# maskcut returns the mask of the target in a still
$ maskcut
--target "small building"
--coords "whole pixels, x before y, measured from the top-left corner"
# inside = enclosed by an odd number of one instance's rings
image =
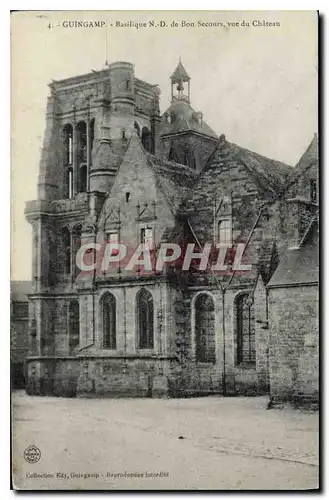
[[[270,336],[269,341],[270,391],[272,402],[289,400],[299,404],[317,404],[319,400],[319,231],[318,208],[319,191],[318,184],[318,143],[315,136],[309,147],[295,168],[287,187],[287,204],[289,216],[288,247],[267,286],[268,294],[268,316]]]
[[[31,281],[11,281],[11,351],[10,355],[11,363],[11,378],[12,388],[25,388],[26,378],[25,363],[25,359],[28,353],[28,338],[29,340],[28,330],[29,313],[28,294],[32,292]]]

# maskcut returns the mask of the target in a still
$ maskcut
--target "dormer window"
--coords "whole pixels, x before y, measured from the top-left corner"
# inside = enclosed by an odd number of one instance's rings
[[[151,249],[153,246],[153,229],[149,227],[142,227],[140,231],[140,240],[141,244],[145,246],[145,248],[147,248]]]
[[[118,244],[119,240],[119,238],[118,231],[112,231],[108,233],[107,238],[108,243],[113,244]]]

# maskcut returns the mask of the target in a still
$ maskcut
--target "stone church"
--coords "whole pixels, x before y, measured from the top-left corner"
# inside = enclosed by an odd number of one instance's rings
[[[46,112],[46,124],[39,171],[37,200],[26,203],[26,215],[33,232],[32,292],[29,297],[29,314],[27,370],[27,393],[94,397],[183,397],[213,394],[252,395],[270,393],[272,400],[318,401],[318,198],[318,139],[314,137],[305,153],[295,167],[267,158],[228,141],[223,133],[219,136],[208,126],[202,113],[191,106],[191,80],[181,61],[171,76],[171,103],[162,115],[159,108],[160,88],[135,77],[133,64],[118,61],[101,70],[51,83]],[[209,262],[202,271],[195,254],[187,271],[177,262],[150,273],[142,273],[139,265],[131,269],[118,265],[107,271],[83,273],[77,265],[76,255],[81,245],[95,242],[125,243],[132,249],[143,243],[156,255],[163,244],[194,245],[196,254],[209,244]],[[214,272],[209,263],[221,260],[223,272]],[[242,247],[240,258],[244,271],[235,269],[234,260]],[[228,250],[223,257],[218,257],[222,247]]]

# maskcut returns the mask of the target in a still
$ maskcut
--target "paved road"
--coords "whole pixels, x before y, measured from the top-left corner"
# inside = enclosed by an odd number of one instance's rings
[[[13,463],[16,487],[26,489],[231,489],[312,489],[318,487],[318,415],[288,409],[280,410],[266,410],[267,398],[227,398],[215,397],[180,400],[132,399],[99,400],[95,399],[64,399],[26,396],[23,392],[14,392],[13,397]],[[34,444],[41,450],[41,458],[36,464],[29,464],[22,458],[26,447]]]

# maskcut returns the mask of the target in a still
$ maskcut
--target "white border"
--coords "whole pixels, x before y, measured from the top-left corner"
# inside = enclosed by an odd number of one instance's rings
[[[10,276],[9,271],[10,226],[9,219],[10,195],[9,184],[10,146],[10,130],[8,125],[10,113],[10,35],[9,10],[92,10],[112,10],[202,10],[232,10],[313,10],[318,9],[327,18],[324,23],[328,30],[328,20],[329,4],[327,0],[323,0],[316,2],[312,0],[301,0],[297,2],[289,0],[278,0],[271,2],[262,0],[245,2],[241,0],[219,1],[203,0],[202,5],[200,2],[169,0],[155,3],[150,1],[140,0],[136,9],[136,2],[125,0],[108,2],[96,0],[92,2],[84,0],[77,2],[66,0],[59,0],[55,2],[18,0],[11,2],[3,0],[0,7],[0,23],[2,75],[1,81],[2,87],[1,97],[2,101],[1,140],[2,140],[1,191],[0,197],[2,220],[1,231],[2,235],[1,258],[3,273],[0,281],[2,314],[1,343],[2,362],[1,381],[2,406],[0,427],[2,435],[0,441],[2,446],[0,486],[1,498],[5,500],[15,494],[9,491],[10,466],[9,455],[10,440],[9,427],[9,318],[10,314],[9,293]],[[322,182],[325,186],[322,191],[323,200],[326,200],[327,180],[325,160],[325,146],[328,141],[328,127],[322,130]],[[325,375],[325,361],[329,343],[325,341],[326,328],[323,324],[322,341],[322,363],[323,367],[322,380],[322,398],[328,385]],[[324,37],[322,49],[324,70],[323,71],[324,80],[322,84],[324,93],[327,69],[328,45],[328,34],[323,33]],[[325,229],[324,221],[328,221],[327,203],[323,202],[322,209],[322,222],[324,246],[328,243],[328,233]],[[321,473],[323,482],[328,475],[328,461],[327,456]],[[323,311],[328,310],[328,296],[323,286]],[[325,107],[323,121],[327,115],[328,109],[328,99],[324,99]],[[324,275],[328,277],[324,261],[321,276],[324,282]],[[326,408],[322,408],[323,412],[323,425],[325,422]],[[38,498],[37,494],[30,494],[28,498]],[[321,434],[328,439],[328,432]],[[69,494],[63,494],[63,498],[69,498]],[[325,259],[325,250],[322,255]]]

